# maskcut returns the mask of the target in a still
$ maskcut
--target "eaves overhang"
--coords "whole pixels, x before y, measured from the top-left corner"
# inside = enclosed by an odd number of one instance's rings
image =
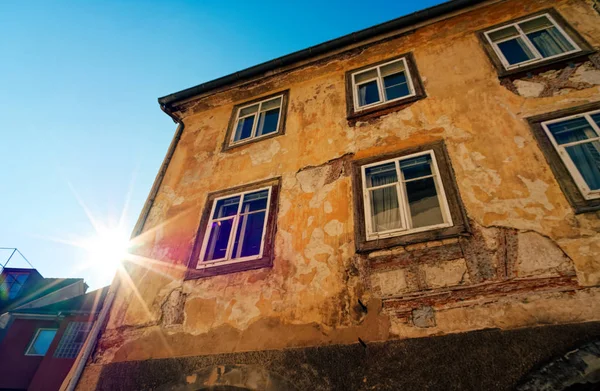
[[[158,101],[162,108],[170,112],[169,108],[176,103],[236,83],[259,77],[278,68],[290,66],[349,46],[357,44],[400,29],[405,29],[418,24],[488,1],[489,0],[453,0],[406,15],[347,35],[262,63],[190,88],[161,97]]]

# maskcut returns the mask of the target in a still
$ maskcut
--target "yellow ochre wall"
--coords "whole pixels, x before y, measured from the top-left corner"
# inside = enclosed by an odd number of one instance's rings
[[[346,343],[446,334],[491,327],[514,328],[542,324],[600,320],[600,213],[574,214],[524,118],[600,100],[600,70],[587,63],[577,69],[578,87],[558,89],[551,97],[536,98],[532,81],[516,82],[517,94],[501,83],[475,32],[481,29],[553,6],[595,49],[600,45],[600,17],[585,0],[514,0],[487,3],[444,20],[417,28],[414,32],[358,48],[208,95],[191,99],[178,107],[185,128],[138,242],[136,262],[128,265],[129,277],[123,279],[93,359],[84,376],[94,378],[99,371],[93,366],[120,361]],[[353,160],[395,151],[444,139],[467,216],[489,259],[497,260],[507,234],[516,244],[513,280],[482,279],[476,265],[464,257],[445,261],[427,260],[378,269],[371,266],[375,258],[457,243],[464,238],[420,244],[362,255],[355,254],[352,181],[346,169],[333,170],[335,159]],[[208,193],[275,177],[282,177],[273,267],[187,281],[183,278]],[[345,71],[412,51],[428,97],[390,114],[351,125],[346,118]],[[221,148],[234,105],[289,88],[286,134],[222,152]],[[426,324],[419,323],[418,301],[442,291],[479,289],[481,293],[460,301],[434,301]],[[495,288],[511,282],[571,277],[575,285],[550,285],[529,291],[526,283],[508,292]],[[356,306],[358,298],[369,306],[367,315]]]

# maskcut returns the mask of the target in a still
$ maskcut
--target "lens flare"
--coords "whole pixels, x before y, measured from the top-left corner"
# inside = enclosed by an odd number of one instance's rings
[[[119,228],[100,227],[97,233],[92,237],[83,240],[82,246],[89,254],[89,261],[93,264],[101,264],[112,265],[114,270],[119,263],[128,255],[129,240],[125,231]]]

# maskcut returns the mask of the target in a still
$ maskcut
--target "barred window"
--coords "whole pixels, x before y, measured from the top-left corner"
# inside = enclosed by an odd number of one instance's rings
[[[55,358],[75,358],[83,345],[92,327],[93,323],[89,322],[70,322],[68,325],[59,343],[54,355]]]

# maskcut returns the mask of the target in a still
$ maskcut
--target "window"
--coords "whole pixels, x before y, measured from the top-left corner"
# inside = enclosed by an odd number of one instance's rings
[[[409,72],[404,58],[403,58],[352,74],[354,89],[355,103],[355,107],[359,110],[375,105],[396,100],[414,95],[414,89],[410,82]]]
[[[452,236],[468,231],[468,227],[443,143],[438,142],[386,156],[363,159],[354,163],[355,209],[355,218],[358,223],[356,240],[358,250],[369,250]]]
[[[583,196],[587,199],[600,198],[600,109],[592,112],[585,113],[541,123],[543,127],[576,183]]]
[[[18,294],[29,277],[29,273],[9,272],[5,272],[3,275],[3,280],[0,286],[0,298],[5,298],[12,299],[16,298]]]
[[[203,276],[256,268],[270,266],[275,227],[279,179],[274,179],[245,187],[233,189],[209,195],[198,237],[201,242],[196,247],[193,261],[196,271],[191,272],[192,275]]]
[[[232,117],[233,121],[228,130],[224,147],[226,149],[256,140],[265,138],[283,133],[283,126],[285,119],[285,112],[287,101],[287,91],[270,97],[236,106],[234,109]]]
[[[76,357],[86,340],[88,335],[91,330],[93,323],[89,322],[70,322],[67,327],[54,354],[54,358],[76,358]]]
[[[207,230],[201,257],[203,265],[209,266],[220,262],[234,262],[261,257],[262,247],[271,188],[265,188],[216,199],[213,205],[213,209],[209,223],[209,230]]]
[[[593,49],[554,9],[549,9],[478,32],[480,37],[494,64],[498,69],[501,76],[521,72],[526,72],[551,63],[559,63],[592,53]]]
[[[596,102],[555,112],[532,117],[528,119],[537,142],[544,154],[566,197],[575,209],[576,213],[600,210],[600,102]]]
[[[41,328],[36,331],[36,332],[25,354],[31,356],[44,356],[48,350],[57,332],[57,329]]]
[[[348,96],[348,109],[349,117],[371,113],[380,110],[405,104],[424,97],[423,89],[411,53],[400,57],[364,67],[359,69],[350,71],[347,75],[347,88],[350,92]]]
[[[549,14],[544,14],[486,32],[487,37],[506,68],[509,69],[574,52],[580,50],[576,43],[564,32]]]
[[[367,224],[367,239],[371,240],[386,236],[407,234],[413,232],[450,226],[452,222],[449,212],[443,188],[441,184],[433,150],[363,166],[362,171],[365,201],[365,220]]]

